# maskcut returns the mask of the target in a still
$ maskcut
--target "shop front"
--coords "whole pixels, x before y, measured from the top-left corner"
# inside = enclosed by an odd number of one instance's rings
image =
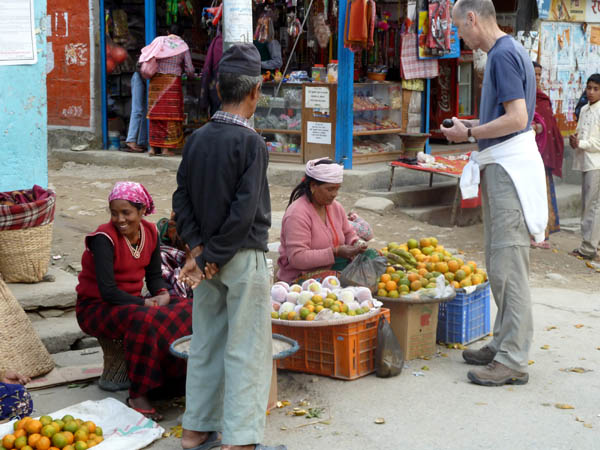
[[[395,160],[403,154],[401,134],[429,133],[429,82],[438,76],[438,60],[456,65],[458,38],[454,30],[433,38],[435,31],[429,32],[431,21],[442,20],[447,30],[451,30],[450,2],[409,2],[387,3],[363,0],[345,1],[310,0],[304,1],[265,1],[252,1],[253,40],[263,59],[263,92],[254,119],[254,126],[265,139],[273,162],[302,163],[315,157],[328,156],[350,168],[355,164]],[[219,3],[197,0],[178,2],[174,0],[102,0],[100,23],[102,41],[101,48],[104,147],[123,146],[131,107],[131,80],[141,48],[166,31],[171,23],[179,23],[182,37],[190,48],[197,77],[183,78],[185,112],[184,126],[186,135],[201,126],[218,105],[203,86],[200,75],[210,52],[211,43],[221,35],[225,26],[236,26],[235,22],[220,20],[222,12]],[[469,103],[471,114],[475,114],[473,88],[465,71],[460,89],[461,101]],[[204,80],[205,87],[215,80],[213,70],[213,80]]]

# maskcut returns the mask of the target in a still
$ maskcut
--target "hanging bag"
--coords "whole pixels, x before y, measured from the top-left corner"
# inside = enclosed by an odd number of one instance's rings
[[[155,57],[152,57],[151,59],[142,63],[141,62],[140,73],[143,78],[147,80],[151,79],[157,72],[158,68],[158,64]]]
[[[404,365],[404,356],[403,351],[388,321],[382,315],[378,324],[377,343],[375,358],[376,376],[382,378],[394,377],[401,374],[402,369]]]

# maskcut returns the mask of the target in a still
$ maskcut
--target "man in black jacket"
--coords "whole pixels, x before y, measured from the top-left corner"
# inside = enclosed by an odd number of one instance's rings
[[[177,176],[178,187],[173,196],[173,206],[176,216],[178,233],[190,248],[190,256],[179,278],[194,286],[193,333],[187,366],[186,409],[183,420],[182,445],[184,449],[204,450],[222,445],[222,449],[273,449],[259,444],[263,436],[272,366],[269,278],[265,255],[271,216],[269,188],[266,175],[268,155],[264,141],[247,122],[255,111],[261,88],[260,56],[253,44],[235,44],[225,52],[220,62],[217,88],[222,102],[222,109],[213,115],[210,122],[194,133],[187,141]]]

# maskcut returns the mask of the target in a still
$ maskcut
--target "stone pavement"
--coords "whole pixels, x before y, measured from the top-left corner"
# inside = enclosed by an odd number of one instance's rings
[[[325,407],[323,417],[328,423],[311,424],[314,420],[286,415],[290,407],[274,410],[267,420],[265,443],[286,443],[290,450],[326,449],[330,450],[467,449],[519,449],[536,450],[565,449],[596,450],[600,441],[600,334],[600,294],[585,294],[570,290],[537,288],[532,290],[534,302],[534,343],[531,351],[530,382],[524,386],[489,388],[473,385],[466,380],[466,373],[469,368],[462,360],[461,351],[438,346],[439,354],[428,360],[408,360],[401,376],[389,379],[379,379],[372,375],[353,381],[345,381],[290,372],[279,372],[279,400],[290,400],[293,406],[305,398],[314,407]],[[114,394],[100,391],[95,383],[85,388],[69,388],[63,386],[32,392],[37,414],[48,413],[88,399],[97,400],[110,395],[124,401],[126,392]],[[180,440],[169,436],[147,447],[154,450],[180,450]],[[178,423],[182,410],[176,406],[166,409],[166,420],[161,424],[167,430]],[[79,352],[60,355],[63,365],[82,358]],[[558,409],[557,404],[568,404],[574,409]],[[385,424],[375,424],[375,418],[384,418]],[[99,358],[99,354],[86,356]]]

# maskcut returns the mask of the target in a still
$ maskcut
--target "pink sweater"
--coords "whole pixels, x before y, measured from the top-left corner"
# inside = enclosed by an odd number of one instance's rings
[[[304,196],[291,203],[283,217],[280,241],[278,265],[279,269],[277,275],[279,280],[291,282],[303,273],[331,267],[334,263],[333,249],[334,245],[334,227],[338,237],[338,245],[353,245],[358,239],[353,227],[349,223],[344,208],[339,202],[335,201],[327,209],[329,216],[326,225],[307,197]],[[333,223],[333,227],[329,220],[329,217]]]

